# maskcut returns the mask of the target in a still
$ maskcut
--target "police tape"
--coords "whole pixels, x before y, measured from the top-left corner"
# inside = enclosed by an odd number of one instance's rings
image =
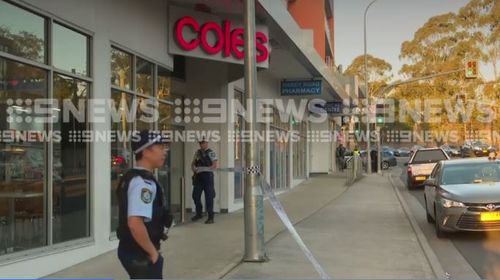
[[[260,172],[256,173],[259,177],[260,184],[262,191],[269,199],[271,205],[291,235],[307,258],[311,263],[315,269],[322,279],[332,279],[326,272],[312,253],[306,245],[303,240],[298,233],[295,227],[288,216],[283,206],[277,197],[272,188],[262,176]],[[251,171],[250,168],[219,168],[215,171],[224,172],[247,173],[252,173],[253,167]]]

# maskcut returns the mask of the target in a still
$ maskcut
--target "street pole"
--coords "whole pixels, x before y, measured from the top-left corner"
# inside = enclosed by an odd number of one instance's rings
[[[244,220],[245,250],[244,261],[251,262],[262,262],[266,260],[264,245],[264,223],[263,200],[263,195],[261,190],[258,175],[254,170],[260,170],[257,160],[257,146],[253,138],[245,143],[245,168],[246,166],[244,197]],[[257,81],[255,36],[256,32],[255,21],[255,0],[244,0],[244,33],[245,45],[244,50],[245,54],[244,61],[245,89],[247,97],[245,100],[245,106],[247,110],[246,127],[252,136],[255,136],[256,112],[256,103]]]
[[[378,125],[376,129],[377,133],[377,172],[378,174],[382,174],[381,163],[383,155],[383,151],[381,149],[381,137],[380,133],[381,129]]]
[[[369,110],[370,106],[370,97],[369,92],[368,85],[367,54],[367,14],[368,10],[372,4],[373,4],[378,0],[374,0],[366,7],[364,15],[364,73],[366,97],[366,101],[367,129],[367,133],[368,137],[367,142],[367,174],[371,174],[372,170],[371,169],[371,158],[370,154],[371,150],[370,143],[371,139],[370,134],[370,114]]]

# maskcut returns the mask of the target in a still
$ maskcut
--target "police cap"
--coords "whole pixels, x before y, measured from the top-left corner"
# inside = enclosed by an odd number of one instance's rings
[[[143,131],[135,132],[132,138],[132,149],[135,155],[141,152],[152,145],[157,144],[165,144],[170,142],[170,140],[167,136],[155,131],[145,130],[141,130]]]

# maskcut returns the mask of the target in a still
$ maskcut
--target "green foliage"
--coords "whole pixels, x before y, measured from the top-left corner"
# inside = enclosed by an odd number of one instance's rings
[[[415,32],[413,39],[402,43],[400,57],[405,63],[399,72],[406,78],[420,77],[432,74],[464,68],[465,62],[471,59],[476,59],[493,66],[495,76],[493,81],[489,83],[481,79],[469,80],[465,79],[465,72],[461,71],[455,74],[438,77],[429,80],[397,87],[395,96],[399,98],[424,100],[430,98],[450,99],[454,105],[456,94],[466,94],[468,99],[477,101],[487,98],[493,99],[497,104],[499,94],[497,85],[500,81],[498,76],[497,65],[500,59],[500,0],[473,0],[460,9],[458,13],[450,13],[434,16]],[[439,124],[421,124],[420,128],[427,127],[433,129],[449,129],[454,126],[448,123],[446,113],[443,113],[443,122]],[[473,111],[473,119],[479,112]],[[483,129],[480,124],[477,129]]]
[[[375,57],[371,55],[367,54],[367,59],[368,79],[370,83],[377,82],[386,82],[392,77],[391,73],[392,67],[388,62],[380,58]],[[358,76],[361,83],[364,83],[365,76],[364,65],[364,55],[360,55],[354,59],[350,65],[345,72],[345,74]]]
[[[368,71],[369,91],[371,95],[372,95],[380,89],[386,86],[389,81],[392,77],[391,71],[393,67],[388,62],[380,58],[378,58],[368,54],[367,57],[367,67]],[[345,72],[345,74],[357,76],[361,85],[364,85],[365,76],[364,65],[364,55],[360,55],[354,59],[350,65]]]

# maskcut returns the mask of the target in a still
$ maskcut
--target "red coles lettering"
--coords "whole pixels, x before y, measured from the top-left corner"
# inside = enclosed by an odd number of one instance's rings
[[[216,55],[222,52],[222,57],[227,57],[231,56],[239,60],[244,59],[244,54],[243,50],[244,44],[244,32],[243,28],[232,28],[230,20],[224,20],[221,24],[211,21],[201,25],[193,17],[185,16],[178,20],[175,25],[175,39],[178,44],[183,50],[190,51],[200,47],[205,52],[210,55]],[[268,37],[262,32],[256,32],[256,47],[257,53],[256,58],[257,62],[263,62],[267,60],[269,56],[269,51],[267,47]],[[193,39],[187,40],[184,35],[187,28],[194,36],[189,36]],[[213,34],[216,42],[209,42],[209,33]]]

